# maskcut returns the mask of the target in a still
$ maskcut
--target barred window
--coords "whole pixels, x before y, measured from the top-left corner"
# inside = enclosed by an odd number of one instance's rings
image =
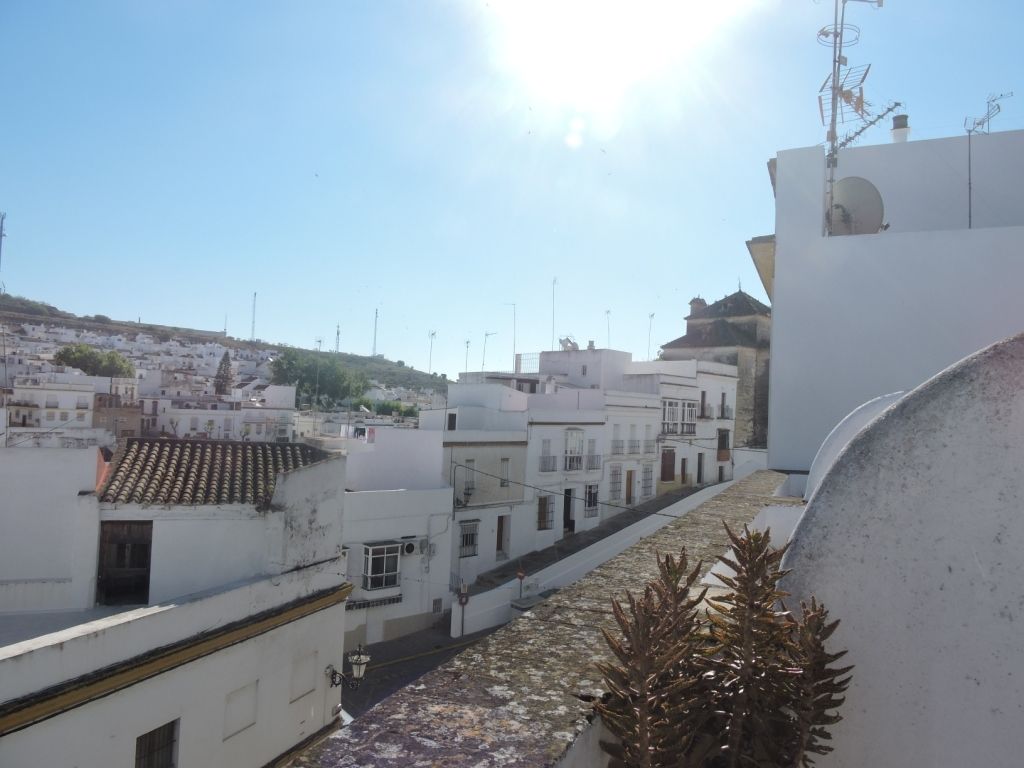
[[[612,500],[617,500],[622,498],[622,464],[611,464],[609,468],[609,495]]]
[[[500,487],[509,487],[510,467],[510,458],[502,458],[500,466]]]
[[[177,751],[178,719],[164,725],[138,737],[136,741],[135,760],[135,768],[174,768],[177,764]]]
[[[401,545],[397,543],[388,543],[364,546],[364,557],[363,588],[369,590],[398,586],[400,551]]]
[[[460,546],[459,557],[465,557],[477,556],[478,552],[478,533],[479,521],[470,521],[460,522]]]
[[[598,513],[598,484],[588,484],[585,489],[585,517],[595,517]]]
[[[551,503],[551,497],[546,495],[538,497],[538,507],[537,526],[538,530],[550,530],[553,526],[553,507]]]
[[[649,464],[645,464],[642,468],[641,483],[641,495],[645,497],[652,496],[654,492],[653,489],[653,465]]]

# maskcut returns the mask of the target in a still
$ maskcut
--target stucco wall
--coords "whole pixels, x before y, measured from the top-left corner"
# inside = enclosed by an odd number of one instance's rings
[[[828,766],[906,765],[946,767],[1019,765],[1024,742],[1020,724],[1024,715],[1024,651],[1020,628],[1024,574],[1024,475],[1020,470],[1024,449],[1024,337],[1020,336],[981,352],[912,391],[853,438],[822,481],[798,525],[782,567],[793,570],[783,584],[797,599],[817,595],[841,623],[832,639],[833,647],[850,649],[843,662],[856,665],[841,722],[833,728],[835,752]]]
[[[1024,305],[1019,298],[1019,286],[1024,283],[1024,262],[1019,255],[1024,232],[1024,204],[1019,179],[1024,173],[1024,131],[975,137],[973,229],[967,229],[966,140],[961,138],[850,149],[840,153],[839,178],[858,174],[875,184],[882,193],[889,230],[872,235],[823,238],[824,160],[820,147],[779,152],[777,168],[776,235],[770,404],[769,467],[805,471],[829,430],[857,405],[884,393],[909,389],[973,351],[1024,328]]]
[[[98,515],[93,502],[92,506],[80,504],[78,493],[94,491],[97,467],[96,450],[0,448],[0,613],[29,610],[81,610],[92,604],[98,524]]]

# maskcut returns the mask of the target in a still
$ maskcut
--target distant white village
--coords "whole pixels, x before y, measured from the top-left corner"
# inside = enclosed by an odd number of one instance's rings
[[[828,765],[1011,765],[1018,758],[1023,654],[1012,623],[1021,613],[1024,406],[1018,381],[1024,373],[1021,315],[1024,131],[908,143],[902,115],[891,144],[843,149],[832,181],[820,146],[780,152],[768,165],[776,232],[746,242],[772,307],[742,292],[680,308],[677,338],[664,340],[658,360],[637,361],[627,352],[564,340],[558,349],[515,358],[505,370],[464,372],[445,392],[373,389],[367,396],[417,406],[417,417],[375,417],[364,410],[299,411],[293,384],[271,384],[272,351],[242,351],[219,343],[103,335],[49,324],[6,324],[0,467],[0,765],[303,765],[607,765],[591,703],[602,694],[591,664],[607,652],[597,626],[610,626],[608,598],[641,589],[653,568],[652,548],[688,546],[710,562],[728,549],[721,524],[770,528],[777,543],[793,542],[784,566],[797,568],[787,585],[798,599],[821,596],[843,623],[838,635],[857,670]],[[414,636],[441,623],[451,638],[506,624],[477,649],[396,693],[343,729],[344,688],[373,673],[374,644]],[[54,364],[57,349],[72,342],[120,352],[135,368],[133,377],[98,378]],[[541,568],[519,566],[532,554],[562,546],[568,554]],[[231,359],[230,390],[217,395],[216,377],[226,351]],[[626,528],[602,530],[627,513],[637,518]]]

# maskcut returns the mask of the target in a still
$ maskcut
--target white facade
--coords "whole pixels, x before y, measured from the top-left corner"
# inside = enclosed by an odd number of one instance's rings
[[[882,196],[886,229],[875,234],[824,237],[825,157],[820,147],[779,152],[775,171],[776,221],[772,306],[773,317],[769,430],[769,467],[805,471],[829,430],[857,405],[889,392],[908,389],[973,351],[1024,328],[1024,311],[1018,288],[1024,281],[1024,261],[1020,257],[1024,226],[1024,130],[957,138],[843,149],[839,152],[838,179],[857,175],[871,182]]]
[[[339,691],[328,686],[325,666],[343,667],[347,585],[342,529],[344,458],[314,458],[312,463],[276,475],[272,498],[265,508],[243,503],[179,505],[101,502],[94,491],[110,470],[101,452],[0,449],[0,668],[0,765],[130,765],[146,744],[138,738],[166,725],[176,741],[177,765],[264,765],[332,722],[339,709]],[[148,603],[141,605],[98,605],[105,524],[122,525],[151,525],[151,547],[139,564],[145,566]],[[120,545],[106,556],[122,558]],[[130,548],[123,555],[135,565]]]

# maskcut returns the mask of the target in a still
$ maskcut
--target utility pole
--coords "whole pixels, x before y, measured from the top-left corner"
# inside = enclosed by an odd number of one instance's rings
[[[313,405],[314,429],[314,434],[319,434],[319,424],[317,419],[319,384],[319,375],[322,340],[321,336],[314,339],[317,346],[316,370],[315,385],[315,393]]]
[[[430,346],[428,361],[428,375],[432,374],[432,352],[434,340],[436,336],[436,330],[432,330],[428,333]]]
[[[552,281],[552,333],[551,348],[553,352],[555,349],[555,287],[557,283],[557,276]]]
[[[374,324],[373,343],[371,356],[376,358],[377,350],[377,337],[378,317],[379,309],[375,309]]]

